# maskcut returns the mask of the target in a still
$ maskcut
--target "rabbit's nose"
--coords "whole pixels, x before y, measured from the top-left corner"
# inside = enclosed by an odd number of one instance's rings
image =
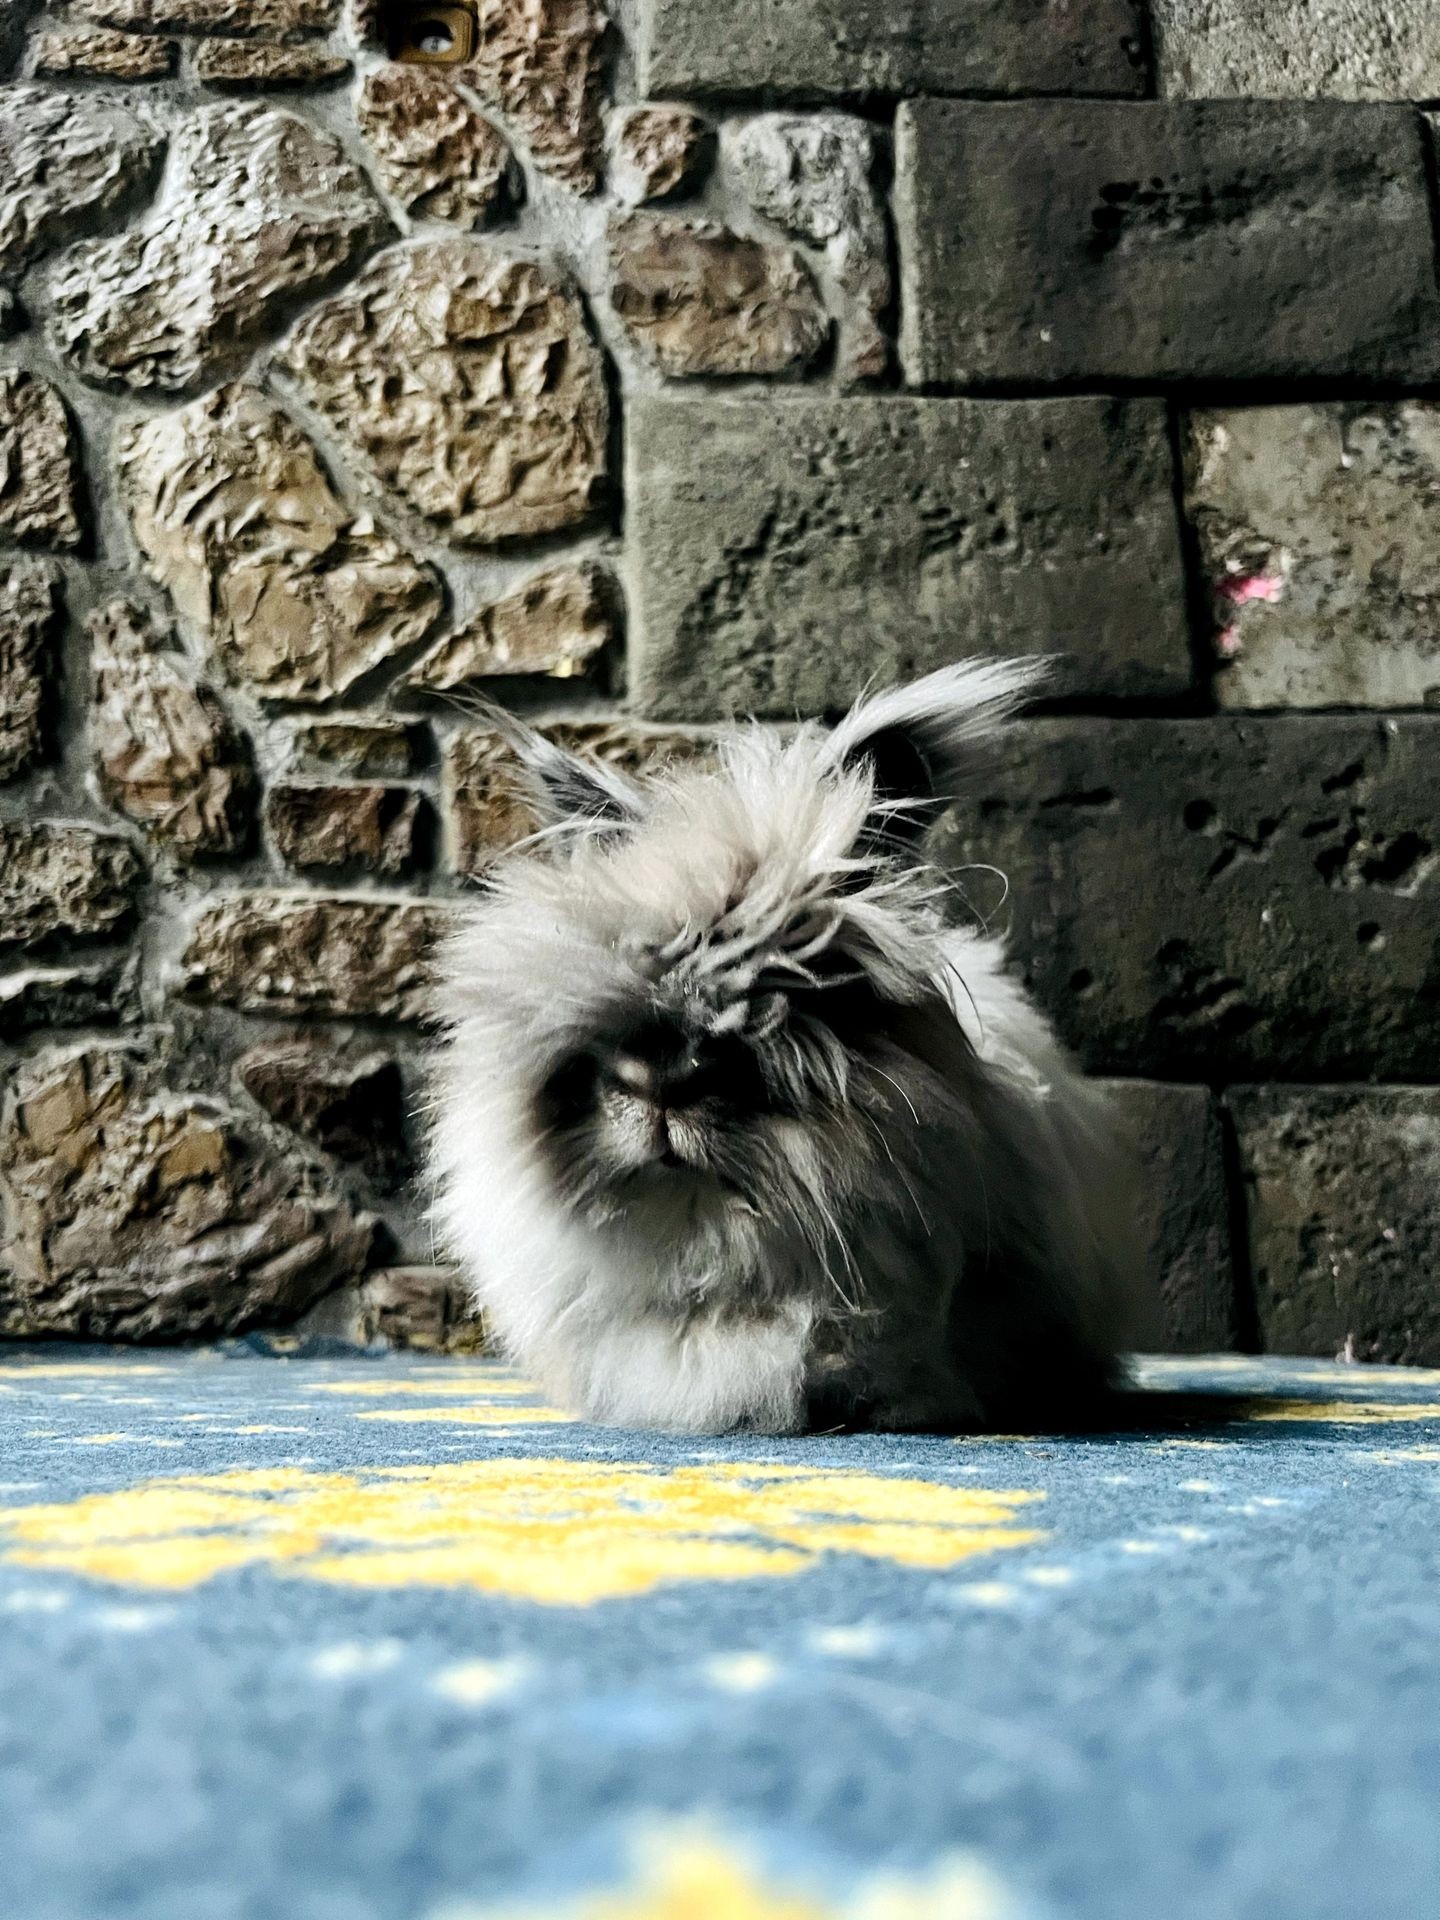
[[[662,1109],[672,1109],[690,1104],[701,1095],[705,1064],[697,1053],[689,1049],[661,1056],[626,1051],[616,1052],[609,1066],[614,1081],[626,1091]]]

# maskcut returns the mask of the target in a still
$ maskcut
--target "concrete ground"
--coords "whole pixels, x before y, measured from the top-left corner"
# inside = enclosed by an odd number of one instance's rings
[[[855,1437],[694,1442],[591,1429],[562,1419],[501,1366],[472,1362],[126,1353],[0,1348],[0,1913],[7,1920],[937,1920],[1413,1920],[1440,1913],[1440,1376],[1300,1362],[1152,1362],[1145,1405],[1123,1434],[1079,1439]]]

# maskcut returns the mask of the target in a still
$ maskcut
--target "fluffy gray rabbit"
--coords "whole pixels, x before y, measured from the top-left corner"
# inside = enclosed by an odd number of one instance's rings
[[[859,704],[833,732],[812,724],[787,737],[753,726],[728,733],[712,766],[684,765],[635,782],[505,720],[545,830],[502,863],[445,955],[441,1012],[447,1026],[432,1143],[439,1226],[506,1351],[562,1405],[601,1423],[710,1432],[861,1425],[959,1430],[1078,1418],[1113,1379],[1138,1306],[1128,1172],[1099,1092],[1079,1077],[1005,965],[1001,942],[948,921],[945,882],[918,853],[919,836],[961,784],[968,760],[1037,677],[1031,664],[992,662],[956,666]]]

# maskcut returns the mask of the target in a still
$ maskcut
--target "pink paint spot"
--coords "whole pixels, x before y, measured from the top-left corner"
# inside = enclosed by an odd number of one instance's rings
[[[1220,631],[1215,638],[1215,649],[1220,658],[1228,660],[1237,658],[1243,652],[1243,641],[1237,626],[1231,625]]]
[[[1215,585],[1217,596],[1235,606],[1242,606],[1252,601],[1274,604],[1280,600],[1284,591],[1284,579],[1280,574],[1257,574],[1225,575]]]

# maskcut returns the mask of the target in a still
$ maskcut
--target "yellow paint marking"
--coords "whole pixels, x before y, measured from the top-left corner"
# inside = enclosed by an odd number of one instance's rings
[[[22,1381],[27,1378],[84,1377],[120,1377],[131,1378],[144,1375],[155,1376],[167,1370],[157,1365],[67,1362],[0,1365],[0,1379]]]
[[[573,1423],[573,1417],[546,1406],[480,1405],[465,1407],[442,1407],[392,1410],[366,1409],[354,1414],[356,1419],[397,1423],[430,1423],[441,1422],[453,1425],[510,1426],[551,1423]]]
[[[790,1576],[837,1552],[935,1570],[1044,1537],[1017,1524],[1017,1510],[1044,1497],[1034,1492],[954,1487],[863,1472],[724,1463],[665,1470],[647,1464],[504,1458],[346,1474],[277,1467],[181,1476],[63,1503],[0,1508],[0,1556],[18,1564],[147,1587],[193,1587],[235,1567],[261,1566],[285,1575],[362,1588],[430,1586],[493,1592],[553,1605],[581,1605],[690,1580]]]
[[[469,1374],[458,1377],[448,1376],[431,1380],[408,1380],[304,1383],[309,1392],[355,1397],[386,1397],[411,1395],[431,1398],[451,1396],[468,1398],[534,1396],[539,1392],[533,1384],[517,1377],[491,1374],[488,1370],[476,1369]]]
[[[1440,1403],[1362,1401],[1358,1400],[1308,1401],[1257,1400],[1246,1404],[1234,1417],[1259,1422],[1303,1422],[1357,1424],[1440,1420]]]

